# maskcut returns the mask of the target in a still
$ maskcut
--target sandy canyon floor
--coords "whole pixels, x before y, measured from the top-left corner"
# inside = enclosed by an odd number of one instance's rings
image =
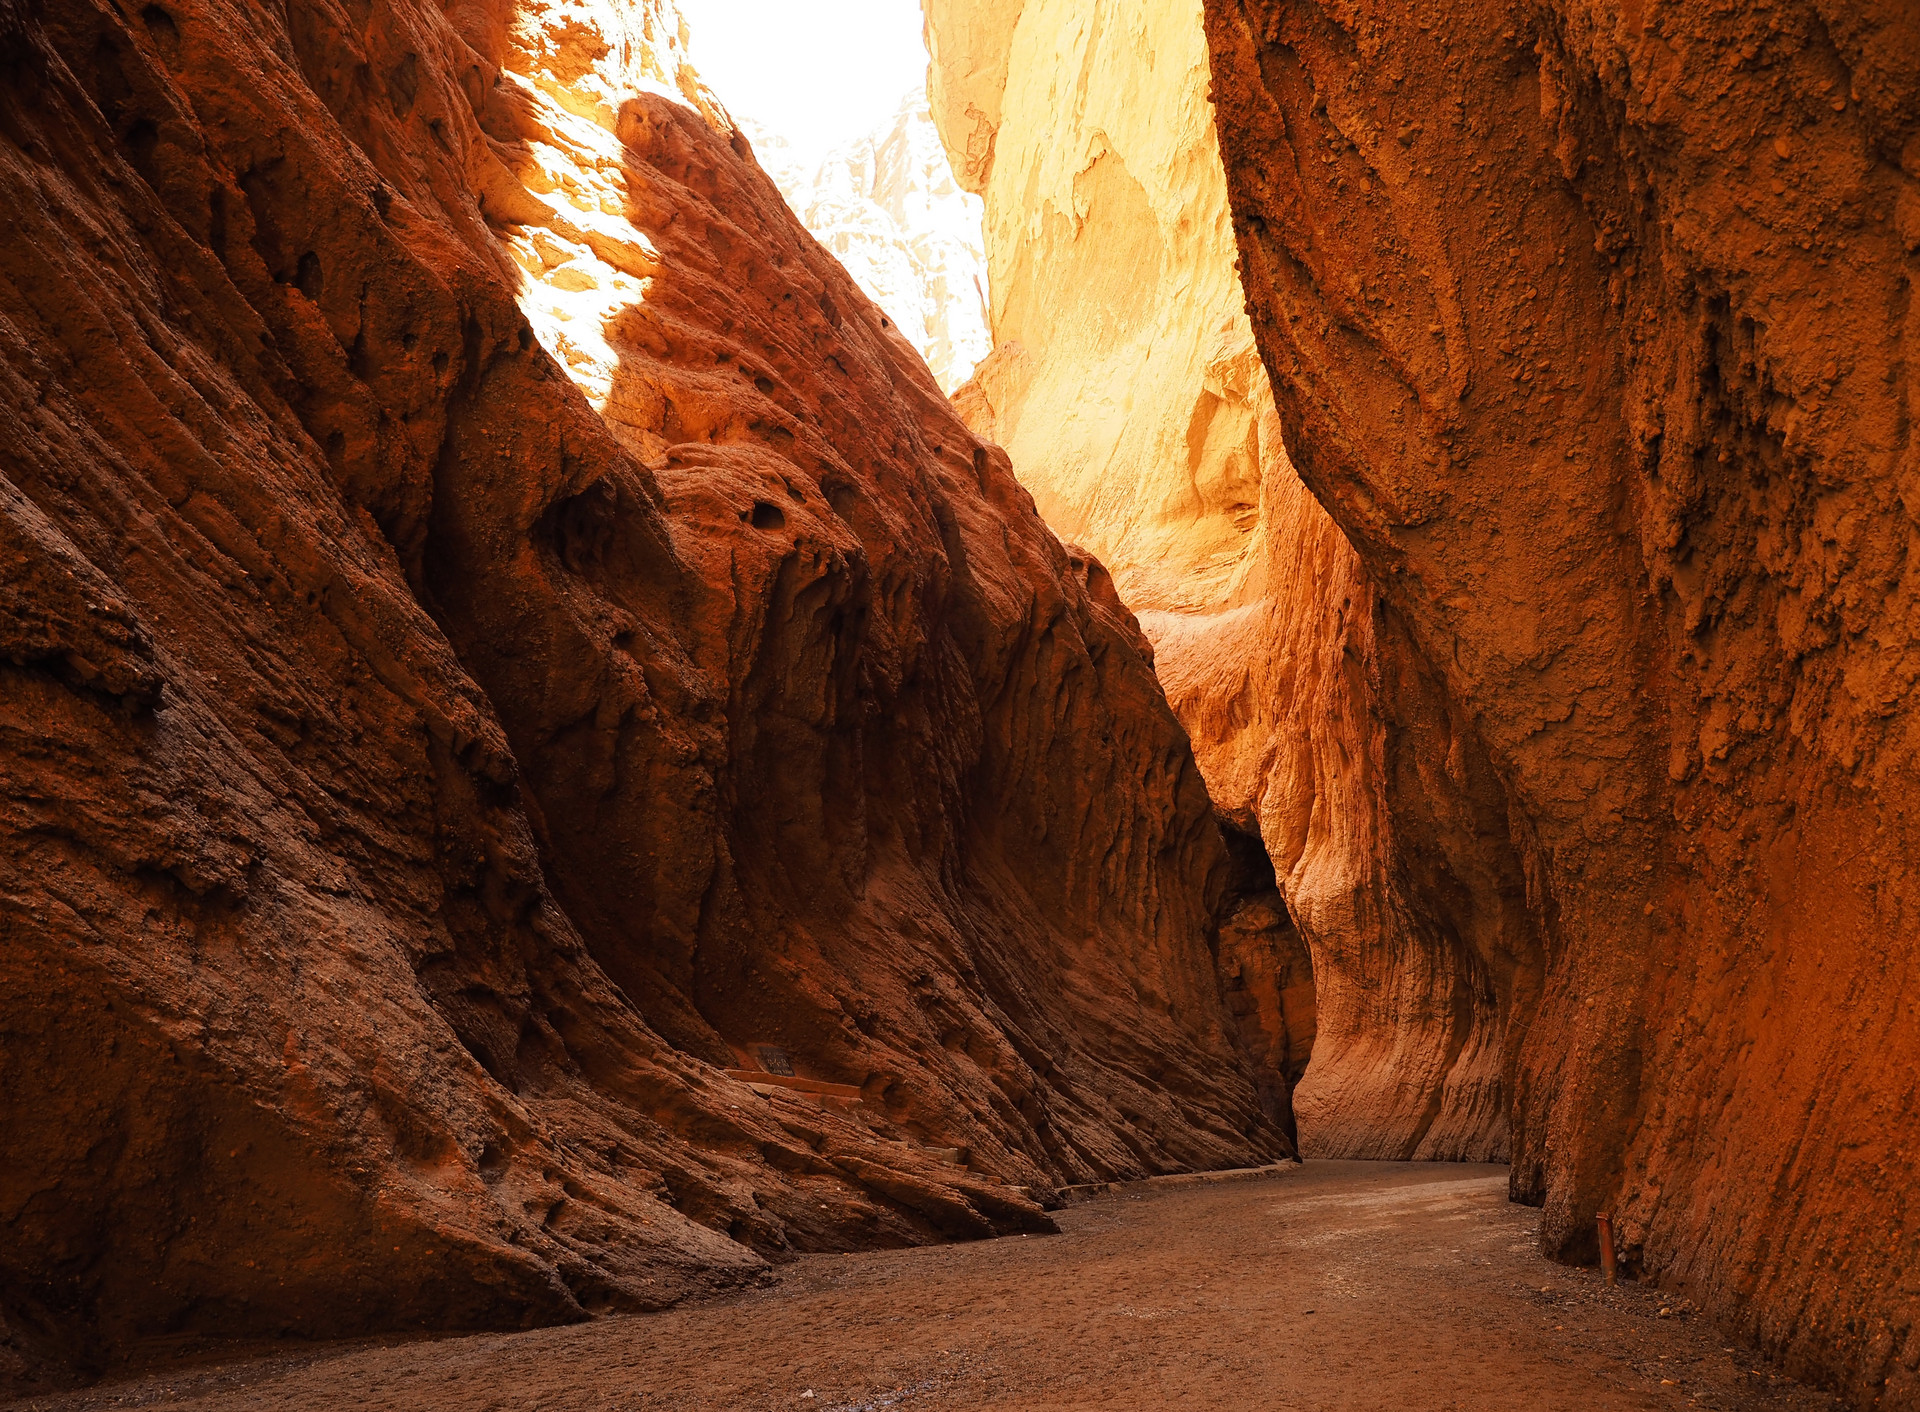
[[[1362,1409],[1764,1409],[1768,1412],[1837,1407],[1833,1400],[1779,1377],[1704,1319],[1636,1286],[1604,1290],[1594,1272],[1556,1267],[1533,1253],[1534,1211],[1507,1203],[1504,1167],[1315,1161],[1276,1178],[1120,1192],[1065,1211],[1060,1235],[801,1260],[767,1287],[719,1303],[530,1333],[321,1348],[188,1366],[11,1405],[18,1412],[134,1407],[638,1412],[642,1409],[801,1409],[842,1412],[970,1407],[1031,1410],[1076,1408]]]

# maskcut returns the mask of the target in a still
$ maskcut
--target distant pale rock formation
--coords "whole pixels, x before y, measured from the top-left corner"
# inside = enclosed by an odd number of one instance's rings
[[[1502,1160],[1508,1152],[1500,1000],[1518,958],[1534,954],[1529,921],[1503,901],[1526,887],[1504,838],[1504,806],[1475,740],[1454,729],[1342,533],[1296,474],[1280,421],[1246,309],[1213,116],[1200,0],[927,0],[931,104],[959,179],[984,195],[996,348],[951,399],[974,433],[1003,447],[1050,527],[1100,559],[1154,647],[1157,674],[1190,738],[1213,803],[1272,868],[1273,894],[1243,915],[1271,918],[1243,948],[1224,930],[1220,963],[1246,983],[1230,1002],[1274,1092],[1289,1090],[1302,1150],[1312,1157]]]
[[[957,184],[923,92],[911,92],[886,127],[832,150],[812,173],[796,157],[788,141],[747,120],[739,120],[752,139],[756,156],[803,223],[898,326],[902,335],[921,353],[943,390],[950,392],[966,381],[993,345],[988,328],[986,260],[982,232],[983,200]]]

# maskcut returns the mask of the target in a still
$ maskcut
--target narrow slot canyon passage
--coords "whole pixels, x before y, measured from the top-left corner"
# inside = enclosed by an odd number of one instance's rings
[[[114,1407],[332,1409],[557,1412],[759,1412],[991,1407],[1021,1412],[1071,1408],[1350,1409],[1354,1412],[1615,1412],[1694,1407],[1759,1412],[1823,1412],[1840,1404],[1784,1380],[1746,1350],[1727,1347],[1708,1321],[1652,1290],[1601,1287],[1596,1271],[1551,1266],[1536,1256],[1537,1213],[1506,1201],[1506,1169],[1483,1164],[1312,1162],[1281,1177],[1125,1191],[1066,1209],[1057,1235],[887,1252],[802,1258],[761,1291],[657,1315],[521,1334],[314,1351],[174,1369],[90,1393],[20,1404],[55,1412]]]
[[[1920,381],[1920,4],[1847,0],[0,0],[0,882],[0,1408],[458,1409],[1095,1408],[1920,1410]]]

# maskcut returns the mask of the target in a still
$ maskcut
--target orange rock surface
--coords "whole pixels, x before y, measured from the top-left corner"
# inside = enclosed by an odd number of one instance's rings
[[[1566,0],[1526,7],[1206,0],[1217,113],[1253,321],[1298,472],[1348,537],[1434,703],[1484,746],[1531,917],[1544,944],[1536,962],[1522,956],[1504,1008],[1516,1195],[1542,1205],[1549,1249],[1591,1259],[1595,1211],[1612,1211],[1627,1265],[1736,1318],[1799,1369],[1835,1381],[1859,1406],[1920,1407],[1920,1103],[1914,887],[1915,672],[1913,298],[1920,218],[1920,13],[1902,4],[1612,5]]]
[[[1310,965],[1314,981],[1289,1032],[1318,1035],[1293,1097],[1303,1152],[1314,1156],[1504,1158],[1508,1147],[1502,1022],[1517,963],[1537,948],[1517,858],[1505,841],[1505,806],[1470,725],[1450,713],[1340,531],[1294,473],[1245,313],[1207,84],[1207,58],[1199,0],[1145,6],[1072,0],[927,0],[935,109],[957,171],[985,195],[996,351],[954,400],[980,435],[1002,442],[1049,522],[1098,554],[1154,644],[1159,676],[1189,733],[1215,805],[1267,850],[1294,937],[1272,960],[1273,984]]]
[[[752,1278],[785,1252],[1045,1228],[1049,1192],[1067,1181],[1266,1161],[1290,1149],[1242,1034],[1272,994],[1230,1010],[1209,948],[1220,922],[1257,934],[1186,742],[1103,570],[1050,536],[1000,455],[969,435],[911,349],[803,231],[679,59],[678,26],[666,4],[245,5],[0,2],[0,322],[0,742],[0,1150],[0,1359],[20,1378],[44,1355],[89,1359],[151,1334],[312,1335],[569,1319]]]

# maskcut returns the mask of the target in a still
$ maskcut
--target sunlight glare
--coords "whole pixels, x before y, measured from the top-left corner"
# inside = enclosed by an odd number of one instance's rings
[[[689,28],[691,62],[731,112],[787,139],[798,162],[809,170],[836,145],[869,133],[890,120],[907,91],[924,92],[928,62],[919,0],[676,0]]]

